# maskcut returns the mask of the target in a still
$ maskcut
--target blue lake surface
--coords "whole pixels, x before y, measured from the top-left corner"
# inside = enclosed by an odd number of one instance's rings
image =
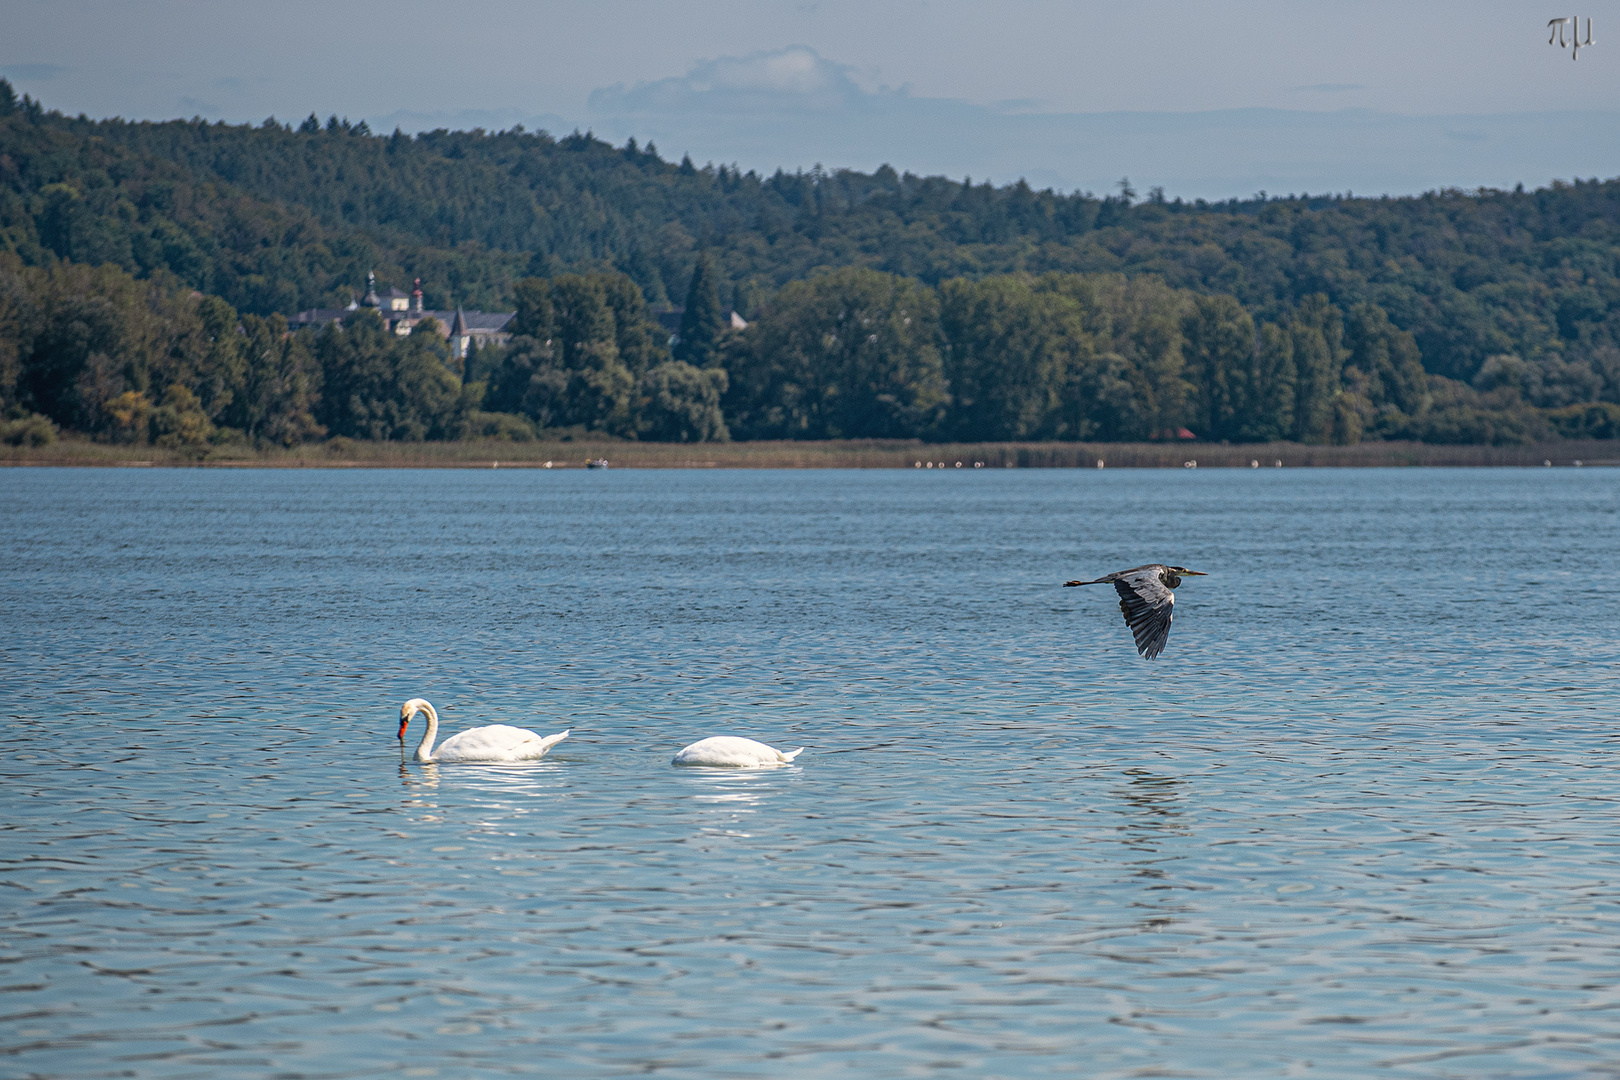
[[[1620,1074],[1620,470],[343,471],[0,470],[0,676],[0,1076],[33,1078],[492,1077],[1558,1077]],[[541,762],[511,767],[401,763],[398,705],[420,694],[439,706],[447,732],[499,720],[573,735]],[[1212,573],[1183,584],[1168,648],[1156,663],[1137,659],[1112,592],[1060,583],[1160,559]],[[791,768],[748,773],[670,768],[674,751],[707,734],[738,734],[805,751]]]

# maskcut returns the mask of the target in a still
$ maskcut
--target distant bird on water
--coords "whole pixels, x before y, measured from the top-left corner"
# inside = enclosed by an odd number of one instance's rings
[[[1157,658],[1166,643],[1171,625],[1174,600],[1173,590],[1181,584],[1183,576],[1209,576],[1205,573],[1161,564],[1151,564],[1112,573],[1091,581],[1068,581],[1065,587],[1104,583],[1113,584],[1120,598],[1120,605],[1125,621],[1133,633],[1139,654],[1148,659]]]

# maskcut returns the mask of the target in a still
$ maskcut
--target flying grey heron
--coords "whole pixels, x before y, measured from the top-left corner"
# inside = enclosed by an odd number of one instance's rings
[[[1105,583],[1113,584],[1120,598],[1120,605],[1125,621],[1132,631],[1139,654],[1150,660],[1157,657],[1166,643],[1171,625],[1175,590],[1186,576],[1208,576],[1204,573],[1177,566],[1151,564],[1112,573],[1090,581],[1068,581],[1065,587]]]

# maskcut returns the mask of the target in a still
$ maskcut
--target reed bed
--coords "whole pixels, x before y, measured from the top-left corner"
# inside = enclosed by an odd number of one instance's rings
[[[925,443],[905,440],[851,440],[808,442],[748,442],[713,444],[671,444],[618,441],[540,442],[375,443],[340,439],[288,449],[255,450],[237,445],[187,451],[109,445],[70,439],[39,447],[0,447],[0,466],[108,466],[344,468],[585,468],[588,461],[605,459],[614,468],[1092,468],[1168,468],[1472,466],[1620,465],[1620,441],[1571,441],[1519,446],[1458,446],[1380,441],[1349,446],[1311,446],[1289,443],[1232,446],[1194,443]]]

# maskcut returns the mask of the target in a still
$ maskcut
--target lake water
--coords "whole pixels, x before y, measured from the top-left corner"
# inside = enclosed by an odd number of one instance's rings
[[[0,470],[0,667],[5,693],[0,769],[0,1075],[31,1078],[556,1077],[1548,1077],[1620,1075],[1620,470],[921,471],[875,472]],[[447,732],[498,720],[573,735],[541,762],[514,767],[401,764],[398,705],[419,694],[440,707]],[[1212,573],[1184,583],[1168,648],[1156,663],[1137,659],[1111,590],[1060,588],[1061,582],[1161,559]],[[720,732],[806,749],[793,768],[750,773],[670,768],[677,748]]]

